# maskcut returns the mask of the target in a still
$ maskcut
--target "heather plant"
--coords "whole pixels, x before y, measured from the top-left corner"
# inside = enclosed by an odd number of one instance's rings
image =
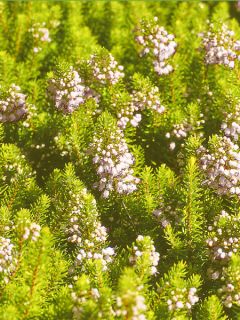
[[[236,320],[240,318],[240,153],[239,149],[240,121],[239,73],[240,59],[240,26],[239,3],[203,1],[160,2],[144,1],[1,1],[0,6],[0,288],[0,320],[48,319],[53,320],[162,320]]]

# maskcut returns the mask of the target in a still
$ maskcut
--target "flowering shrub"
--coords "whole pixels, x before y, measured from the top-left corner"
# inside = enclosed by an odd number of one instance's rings
[[[0,6],[0,265],[0,320],[7,320],[98,320],[213,320],[240,319],[240,140],[240,107],[239,86],[240,46],[239,3],[230,2],[148,1],[1,1]]]
[[[31,33],[34,40],[34,45],[35,45],[33,49],[34,53],[36,53],[42,50],[41,43],[47,42],[51,42],[51,39],[49,35],[49,31],[48,28],[45,27],[45,23],[39,24],[41,23],[35,23],[29,30],[30,34]]]
[[[151,22],[142,21],[138,36],[136,36],[136,40],[139,44],[143,46],[144,48],[141,53],[141,57],[142,56],[149,54],[154,58],[153,63],[155,72],[159,75],[166,75],[173,71],[173,67],[165,61],[169,59],[175,52],[175,47],[176,49],[177,44],[174,40],[174,35],[169,33],[161,26],[157,24],[159,18],[155,17]]]
[[[65,113],[70,113],[72,112],[85,102],[89,88],[85,87],[77,71],[74,70],[72,66],[64,74],[62,78],[53,78],[49,80],[49,86],[48,90],[54,101],[55,107]]]
[[[15,85],[16,84],[12,84],[11,86],[6,93],[7,94],[2,94],[6,96],[0,101],[0,122],[12,122],[20,120],[27,112],[27,105],[25,99],[26,97],[27,96],[20,92],[20,87]]]
[[[240,49],[240,40],[234,41],[233,37],[234,35],[234,31],[228,29],[224,23],[221,28],[221,29],[214,33],[214,25],[212,24],[209,26],[210,30],[203,37],[203,43],[206,53],[205,60],[207,64],[222,64],[227,66],[230,68],[234,68],[235,62],[236,59],[240,59],[239,53]]]

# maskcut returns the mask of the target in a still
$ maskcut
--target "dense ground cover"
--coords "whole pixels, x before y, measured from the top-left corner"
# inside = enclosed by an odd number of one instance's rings
[[[240,123],[240,34],[238,5],[233,2],[197,2],[102,1],[76,2],[58,1],[32,2],[0,2],[0,289],[0,320],[45,319],[124,319],[128,320],[161,319],[185,319],[208,320],[240,319],[240,257],[239,253],[240,221],[239,205],[240,189],[240,154],[239,145]]]

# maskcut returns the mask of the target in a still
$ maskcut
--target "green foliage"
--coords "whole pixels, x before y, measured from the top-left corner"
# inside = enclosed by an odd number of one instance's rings
[[[204,302],[201,309],[199,319],[219,320],[224,320],[228,319],[227,316],[224,315],[223,309],[219,300],[215,295],[212,295],[205,301]]]
[[[210,29],[216,35],[224,24],[234,32],[234,41],[240,39],[239,4],[226,2],[198,1],[50,1],[0,1],[0,319],[7,320],[96,320],[215,320],[240,319],[240,278],[239,153],[239,61],[233,57],[234,68],[222,63],[207,64],[203,38]],[[137,40],[141,27],[150,42],[153,28],[164,27],[169,37],[174,37],[177,47],[167,60],[174,69],[168,74],[158,74],[154,69],[154,60],[164,61],[162,54],[152,51],[158,45],[152,43],[142,55],[141,38]],[[19,86],[26,97],[27,112],[16,121],[5,122],[2,113],[16,114],[25,102],[9,103],[9,89],[12,84]],[[65,82],[70,71],[76,76]],[[55,93],[51,86],[56,80],[58,85]],[[68,104],[72,104],[74,112],[68,112]],[[120,122],[125,116],[125,126]],[[159,36],[157,44],[163,40]]]

